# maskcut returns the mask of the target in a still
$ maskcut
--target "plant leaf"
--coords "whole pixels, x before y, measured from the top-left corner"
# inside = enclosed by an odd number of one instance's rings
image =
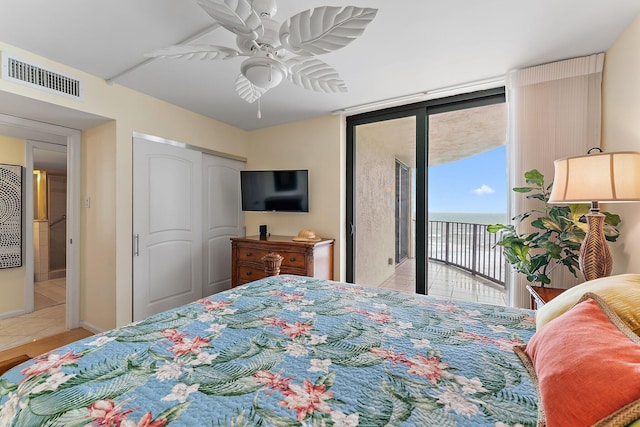
[[[560,224],[550,218],[542,217],[538,219],[540,222],[546,229],[554,231],[561,232],[563,229]]]
[[[607,212],[600,212],[605,215],[605,223],[614,226],[614,227],[620,224],[621,220],[620,216],[618,214],[614,214]]]
[[[578,222],[582,216],[583,216],[589,212],[590,208],[591,207],[587,204],[570,204],[569,206],[571,218],[574,222]]]
[[[495,233],[508,228],[508,227],[502,224],[493,224],[487,226],[487,231],[491,233]]]
[[[527,196],[527,199],[537,199],[542,201],[546,201],[546,196],[542,193],[537,193],[535,194],[534,194]]]
[[[533,184],[537,186],[538,187],[543,187],[544,185],[544,175],[540,173],[537,169],[534,169],[527,172],[525,172],[524,176],[528,184]]]
[[[516,187],[512,189],[515,192],[523,193],[530,192],[535,188],[527,187]]]

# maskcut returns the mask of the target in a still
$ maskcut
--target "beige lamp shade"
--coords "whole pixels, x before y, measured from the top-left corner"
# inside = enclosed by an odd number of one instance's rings
[[[599,153],[556,160],[554,164],[555,168],[553,186],[548,203],[589,203],[593,201],[604,202],[625,202],[640,201],[640,152],[614,152],[612,153]]]
[[[549,199],[549,203],[591,203],[591,210],[586,216],[588,228],[581,246],[579,256],[579,267],[587,281],[611,275],[613,260],[603,229],[606,216],[599,212],[599,202],[629,202],[640,201],[640,152],[615,152],[613,153],[600,153],[561,159],[554,162],[555,170],[553,187]]]

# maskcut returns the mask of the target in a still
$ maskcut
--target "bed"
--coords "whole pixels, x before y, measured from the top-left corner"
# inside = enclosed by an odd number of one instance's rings
[[[0,377],[0,426],[9,426],[243,426],[533,426],[537,423],[538,401],[534,383],[512,347],[527,342],[535,332],[534,312],[528,310],[441,299],[306,277],[284,275],[259,280],[113,330],[64,346],[16,367]]]

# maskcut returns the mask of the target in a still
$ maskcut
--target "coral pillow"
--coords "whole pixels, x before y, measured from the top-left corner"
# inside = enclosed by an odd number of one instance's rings
[[[539,309],[536,313],[536,324],[538,330],[547,323],[565,312],[575,305],[585,293],[591,292],[600,296],[633,331],[636,335],[640,335],[640,274],[622,274],[589,281],[575,286],[565,291]]]
[[[536,332],[527,345],[514,348],[531,374],[537,385],[544,418],[548,427],[564,427],[597,425],[626,426],[640,417],[640,340],[603,300],[595,294],[587,293],[573,308],[550,322]]]

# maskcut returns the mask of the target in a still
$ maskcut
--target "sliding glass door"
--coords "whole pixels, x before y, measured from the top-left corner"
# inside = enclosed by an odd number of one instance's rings
[[[364,285],[408,291],[424,294],[428,293],[428,197],[429,136],[432,116],[448,112],[505,102],[504,88],[498,88],[357,115],[347,118],[347,266],[346,281]]]

